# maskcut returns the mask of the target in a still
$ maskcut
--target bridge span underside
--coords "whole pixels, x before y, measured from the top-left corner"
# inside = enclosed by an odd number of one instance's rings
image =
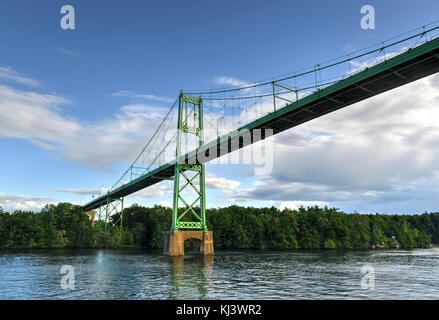
[[[439,38],[419,46],[411,49],[392,58],[329,86],[254,121],[240,128],[250,130],[251,139],[247,141],[239,136],[239,130],[204,145],[198,149],[183,156],[186,162],[193,163],[198,163],[197,154],[217,149],[216,155],[208,156],[209,160],[231,152],[257,141],[253,135],[252,129],[273,129],[273,135],[358,102],[433,74],[439,72]],[[95,199],[84,206],[84,210],[88,211],[96,209],[110,201],[126,196],[164,180],[173,178],[174,173],[175,161],[162,166],[116,189],[112,190],[107,194]],[[264,137],[262,130],[262,140]]]

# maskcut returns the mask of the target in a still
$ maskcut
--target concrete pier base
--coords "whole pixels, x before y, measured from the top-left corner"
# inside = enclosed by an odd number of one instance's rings
[[[182,230],[174,231],[166,231],[164,243],[164,254],[172,256],[184,256],[184,241],[188,239],[196,239],[194,246],[194,252],[205,255],[211,255],[214,253],[213,242],[213,231],[180,231]]]

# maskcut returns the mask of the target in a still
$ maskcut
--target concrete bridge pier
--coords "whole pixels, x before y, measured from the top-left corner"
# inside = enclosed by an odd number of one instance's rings
[[[166,231],[164,242],[164,254],[172,256],[184,256],[184,241],[188,239],[196,239],[194,246],[195,253],[206,255],[211,255],[214,253],[213,242],[213,231],[186,231],[178,230],[172,231]]]

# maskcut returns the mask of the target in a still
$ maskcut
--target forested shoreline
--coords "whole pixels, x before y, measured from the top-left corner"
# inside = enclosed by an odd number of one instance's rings
[[[296,210],[280,210],[274,207],[268,208],[260,208],[229,206],[229,207],[207,210],[208,228],[214,231],[214,249],[236,248],[249,249],[366,249],[389,248],[426,248],[439,244],[439,213],[428,213],[413,215],[347,214],[336,209],[315,207]],[[55,205],[47,205],[39,212],[22,211],[4,212],[0,207],[0,248],[120,248],[127,247],[150,248],[162,248],[165,231],[169,230],[171,215],[171,208],[156,206],[151,208],[134,205],[124,210],[122,227],[114,227],[108,232],[103,232],[83,211],[81,207],[66,203]]]

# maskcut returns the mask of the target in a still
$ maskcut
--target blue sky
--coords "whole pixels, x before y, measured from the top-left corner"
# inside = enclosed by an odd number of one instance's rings
[[[8,210],[21,209],[37,209],[47,202],[69,201],[83,203],[91,199],[87,191],[112,186],[141,149],[160,118],[132,112],[129,106],[142,106],[144,112],[156,111],[163,115],[181,89],[204,89],[224,86],[220,77],[247,82],[255,81],[291,72],[380,42],[438,19],[439,2],[423,0],[415,2],[387,1],[157,1],[5,1],[0,2],[0,38],[3,44],[0,54],[0,102],[3,118],[0,122],[0,149],[2,153],[0,171],[0,206]],[[346,136],[347,132],[333,126],[334,121],[352,120],[371,104],[385,105],[401,95],[396,92],[375,99],[285,134],[279,140],[311,132],[320,137],[304,149],[291,148],[275,153],[275,167],[272,175],[264,178],[247,176],[248,167],[212,165],[208,167],[208,205],[219,206],[235,203],[246,205],[270,205],[295,207],[300,203],[324,203],[346,211],[407,213],[438,210],[436,179],[439,168],[433,160],[438,148],[415,135],[426,130],[424,118],[413,124],[408,133],[401,129],[402,118],[387,120],[395,124],[381,134],[390,136],[389,140],[378,138],[382,142],[375,156],[366,162],[371,166],[366,170],[351,163],[336,166],[336,159],[349,157],[363,159],[366,148],[349,155],[367,133],[359,131],[355,142],[339,140],[338,144],[321,143],[320,138]],[[165,184],[128,201],[151,205],[170,202],[169,186]],[[432,77],[411,87],[431,94],[423,94],[426,119],[431,110],[428,106],[434,98],[436,78]],[[60,8],[67,3],[75,7],[76,30],[60,29]],[[366,4],[374,6],[376,14],[376,30],[364,30],[360,27],[361,7]],[[279,173],[293,152],[301,159],[301,173],[283,175]],[[418,162],[402,161],[401,156],[412,153],[422,147],[424,153]],[[314,164],[309,160],[324,151],[331,153],[325,165]],[[272,189],[273,184],[287,190],[300,189],[300,192],[282,192]],[[413,142],[411,146],[398,144],[401,135]],[[427,135],[436,134],[438,127],[431,124]],[[322,174],[319,182],[318,167],[334,175]],[[352,176],[341,171],[343,166]]]

